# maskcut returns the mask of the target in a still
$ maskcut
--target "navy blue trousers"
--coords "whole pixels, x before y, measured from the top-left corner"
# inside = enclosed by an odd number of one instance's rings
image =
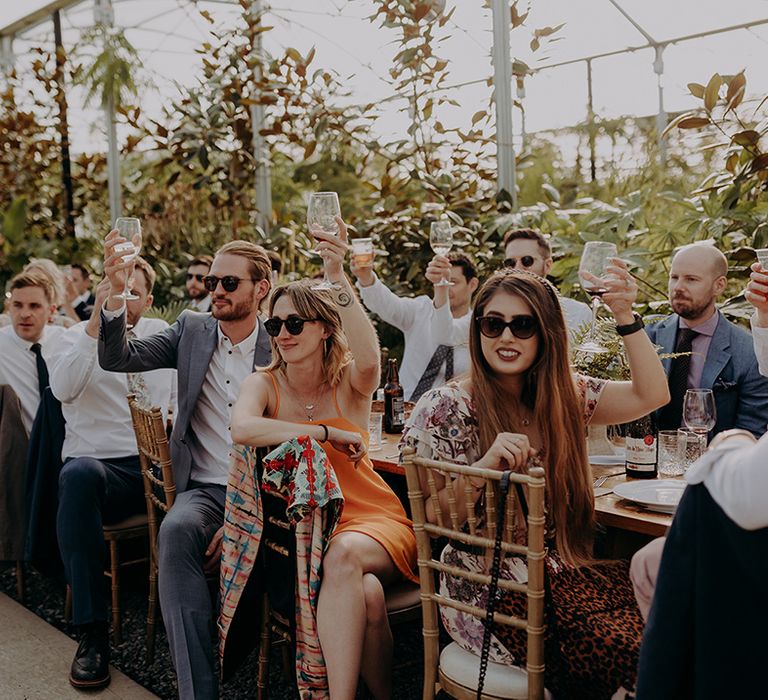
[[[103,534],[103,525],[117,522],[146,510],[143,484],[137,456],[104,460],[87,457],[72,458],[65,462],[60,473],[57,519],[57,535],[67,581],[72,589],[72,622],[81,625],[108,619],[107,583],[104,574],[106,554],[106,545]]]

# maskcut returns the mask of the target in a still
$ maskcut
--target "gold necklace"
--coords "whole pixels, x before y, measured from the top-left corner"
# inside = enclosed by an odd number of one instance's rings
[[[324,387],[327,382],[324,380],[319,386],[314,398],[311,402],[306,402],[292,386],[291,386],[286,373],[283,369],[283,373],[286,381],[286,385],[298,403],[303,406],[308,422],[314,422],[314,412],[318,405],[320,400],[325,392]]]

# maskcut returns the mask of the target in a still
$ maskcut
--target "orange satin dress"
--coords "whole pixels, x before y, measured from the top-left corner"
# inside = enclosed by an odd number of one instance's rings
[[[374,469],[369,456],[365,455],[356,468],[344,453],[337,450],[328,442],[322,442],[322,446],[335,471],[344,499],[344,505],[340,520],[330,539],[343,532],[356,532],[369,536],[384,548],[403,577],[418,584],[418,575],[414,573],[417,559],[415,537],[412,524],[397,496]],[[343,417],[337,399],[335,386],[332,399],[337,412],[336,417],[315,420],[304,424],[322,424],[361,434],[368,446],[369,433]],[[278,418],[280,404],[280,395],[277,383],[273,375],[269,373],[278,400],[272,417]]]

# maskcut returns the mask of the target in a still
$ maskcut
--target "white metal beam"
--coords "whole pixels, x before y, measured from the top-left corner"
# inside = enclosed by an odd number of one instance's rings
[[[494,98],[496,109],[496,132],[497,154],[498,189],[507,191],[511,198],[513,209],[516,209],[517,198],[515,184],[515,156],[513,138],[512,110],[513,106],[512,89],[512,66],[510,54],[510,9],[509,0],[492,0],[493,22],[493,38]]]

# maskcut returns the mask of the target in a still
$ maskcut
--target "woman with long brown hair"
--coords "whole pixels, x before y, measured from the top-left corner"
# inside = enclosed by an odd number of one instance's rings
[[[314,231],[329,280],[337,285],[335,292],[313,290],[311,281],[295,282],[277,288],[271,296],[265,329],[272,336],[273,362],[267,370],[257,372],[244,381],[232,418],[232,439],[237,443],[258,447],[288,442],[299,436],[307,436],[319,443],[333,468],[344,499],[343,510],[324,555],[317,609],[317,630],[327,673],[330,696],[333,700],[353,700],[360,675],[375,698],[385,700],[391,696],[392,639],[388,624],[383,586],[406,578],[417,581],[413,572],[416,562],[416,548],[412,525],[396,495],[373,469],[367,454],[367,429],[373,394],[380,380],[380,352],[376,333],[341,267],[347,250],[345,225],[339,218],[340,238]]]
[[[555,288],[549,282],[530,272],[505,269],[489,278],[478,293],[470,336],[471,369],[468,377],[424,395],[417,405],[406,428],[402,443],[416,447],[416,455],[484,468],[524,471],[533,463],[544,467],[546,477],[547,535],[550,541],[547,567],[550,577],[598,570],[608,592],[593,603],[593,617],[559,629],[548,631],[547,687],[569,698],[608,698],[621,684],[633,683],[642,625],[624,564],[591,566],[594,529],[594,498],[585,437],[585,423],[623,423],[643,416],[669,401],[666,377],[657,353],[631,311],[638,289],[622,260],[614,259],[603,298],[624,334],[624,344],[633,380],[625,382],[605,381],[574,374],[569,364],[567,333]],[[461,647],[479,654],[483,628],[468,615],[444,608],[441,615],[450,634]],[[492,643],[491,660],[524,666],[525,644],[521,632],[498,632]],[[483,557],[448,544],[442,555],[446,563],[480,571],[487,567]],[[527,578],[524,560],[509,558],[503,564],[502,575],[522,583]],[[473,503],[464,502],[465,483],[454,483],[453,492],[464,515],[483,494],[481,484],[474,485]],[[440,584],[484,608],[483,590],[456,590],[457,584],[448,576]],[[590,648],[605,643],[607,654],[598,662],[580,657],[580,639]],[[524,599],[507,593],[501,607],[515,614],[525,611]],[[437,483],[441,500],[449,498],[444,483]],[[587,577],[599,591],[603,586],[587,573]],[[433,508],[427,499],[427,515],[432,518]]]

